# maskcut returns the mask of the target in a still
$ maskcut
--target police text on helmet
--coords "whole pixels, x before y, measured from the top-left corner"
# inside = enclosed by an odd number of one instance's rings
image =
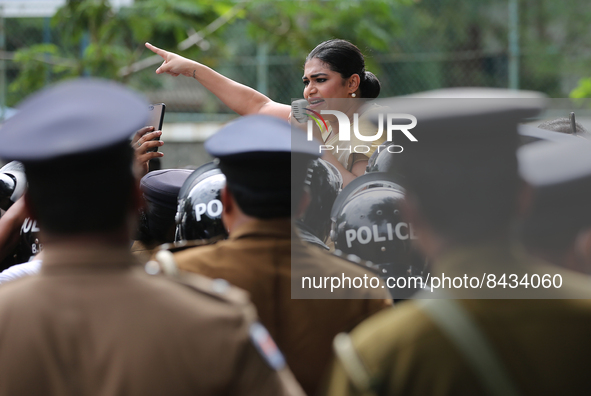
[[[361,244],[367,244],[371,242],[382,242],[386,240],[394,240],[395,236],[398,240],[417,239],[411,224],[410,225],[404,222],[400,222],[394,226],[390,223],[386,223],[386,234],[380,235],[377,225],[373,225],[372,228],[365,226],[359,227],[357,230],[351,229],[345,231],[345,235],[347,247],[351,247],[353,242],[356,240]]]
[[[208,216],[213,217],[211,218],[221,215],[223,208],[221,201],[217,199],[215,199],[208,202],[207,204],[203,203],[196,204],[194,208],[196,220],[201,222],[201,216],[207,212]]]

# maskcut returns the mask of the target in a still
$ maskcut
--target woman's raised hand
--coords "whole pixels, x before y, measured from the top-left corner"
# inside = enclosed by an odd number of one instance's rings
[[[191,67],[192,61],[177,54],[156,47],[146,42],[145,45],[147,48],[163,58],[164,62],[156,71],[157,74],[167,73],[175,77],[182,74],[188,77],[194,77],[193,74],[195,68]]]

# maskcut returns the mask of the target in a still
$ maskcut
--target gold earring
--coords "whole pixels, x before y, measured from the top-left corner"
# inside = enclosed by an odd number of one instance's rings
[[[356,96],[356,95],[357,94],[353,93],[351,94],[354,99]]]

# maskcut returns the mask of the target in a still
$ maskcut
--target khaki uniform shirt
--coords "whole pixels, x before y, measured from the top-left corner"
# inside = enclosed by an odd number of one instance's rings
[[[522,299],[510,300],[488,299],[465,299],[457,301],[470,316],[497,355],[520,395],[576,395],[591,394],[588,370],[591,359],[591,300],[554,299],[542,300]],[[330,377],[328,390],[322,394],[333,396],[372,395],[487,395],[481,380],[458,348],[431,318],[414,301],[408,301],[374,316],[357,327],[351,334],[353,345],[374,386],[371,392],[356,389],[340,358],[335,360]],[[452,267],[511,268],[518,272],[537,264],[521,252],[512,248],[483,247],[455,252],[439,262],[439,272],[452,273]],[[560,271],[542,265],[543,271]]]
[[[107,396],[122,395],[303,395],[301,389],[289,371],[273,369],[251,341],[253,307],[244,301],[244,293],[234,288],[216,293],[210,280],[195,276],[186,284],[180,284],[160,276],[149,276],[139,267],[132,266],[135,261],[128,249],[88,248],[47,245],[40,274],[19,279],[0,286],[0,395],[102,395]]]
[[[222,278],[239,287],[248,291],[261,319],[285,355],[289,366],[307,394],[314,395],[332,357],[331,347],[334,336],[342,331],[347,331],[372,314],[391,304],[387,290],[382,288],[371,290],[356,289],[344,291],[337,290],[331,297],[338,298],[329,300],[292,299],[292,288],[301,283],[299,275],[362,276],[366,273],[362,268],[324,252],[317,247],[305,245],[297,237],[292,240],[292,230],[289,220],[280,219],[267,221],[257,220],[243,225],[232,232],[228,240],[219,242],[215,245],[193,248],[175,254],[175,259],[179,268],[199,273],[214,278]],[[292,257],[300,263],[294,270],[292,287]],[[323,294],[314,289],[316,296],[327,295],[325,289]],[[361,299],[337,300],[339,298],[367,298]]]

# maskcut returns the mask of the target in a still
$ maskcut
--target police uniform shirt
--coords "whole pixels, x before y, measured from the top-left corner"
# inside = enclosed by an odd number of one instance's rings
[[[335,358],[323,396],[429,395],[489,395],[475,368],[459,350],[458,346],[424,310],[417,301],[407,301],[373,316],[361,324],[349,335],[353,345],[353,356],[341,356]],[[563,298],[537,300],[523,299],[500,300],[496,299],[462,299],[457,302],[472,320],[493,349],[510,379],[516,386],[520,395],[563,394],[575,395],[589,394],[591,388],[586,371],[591,340],[588,335],[591,330],[591,300],[567,299],[569,291],[575,296],[589,295],[589,286],[575,280],[568,281],[565,274],[564,283],[570,287],[555,291],[564,294]],[[552,267],[536,262],[517,247],[504,244],[490,243],[471,248],[457,249],[440,259],[437,264],[442,272],[447,274],[460,265],[468,269],[478,262],[478,271],[494,267],[528,269],[552,274]],[[368,379],[366,387],[355,385],[350,359],[359,359]]]

